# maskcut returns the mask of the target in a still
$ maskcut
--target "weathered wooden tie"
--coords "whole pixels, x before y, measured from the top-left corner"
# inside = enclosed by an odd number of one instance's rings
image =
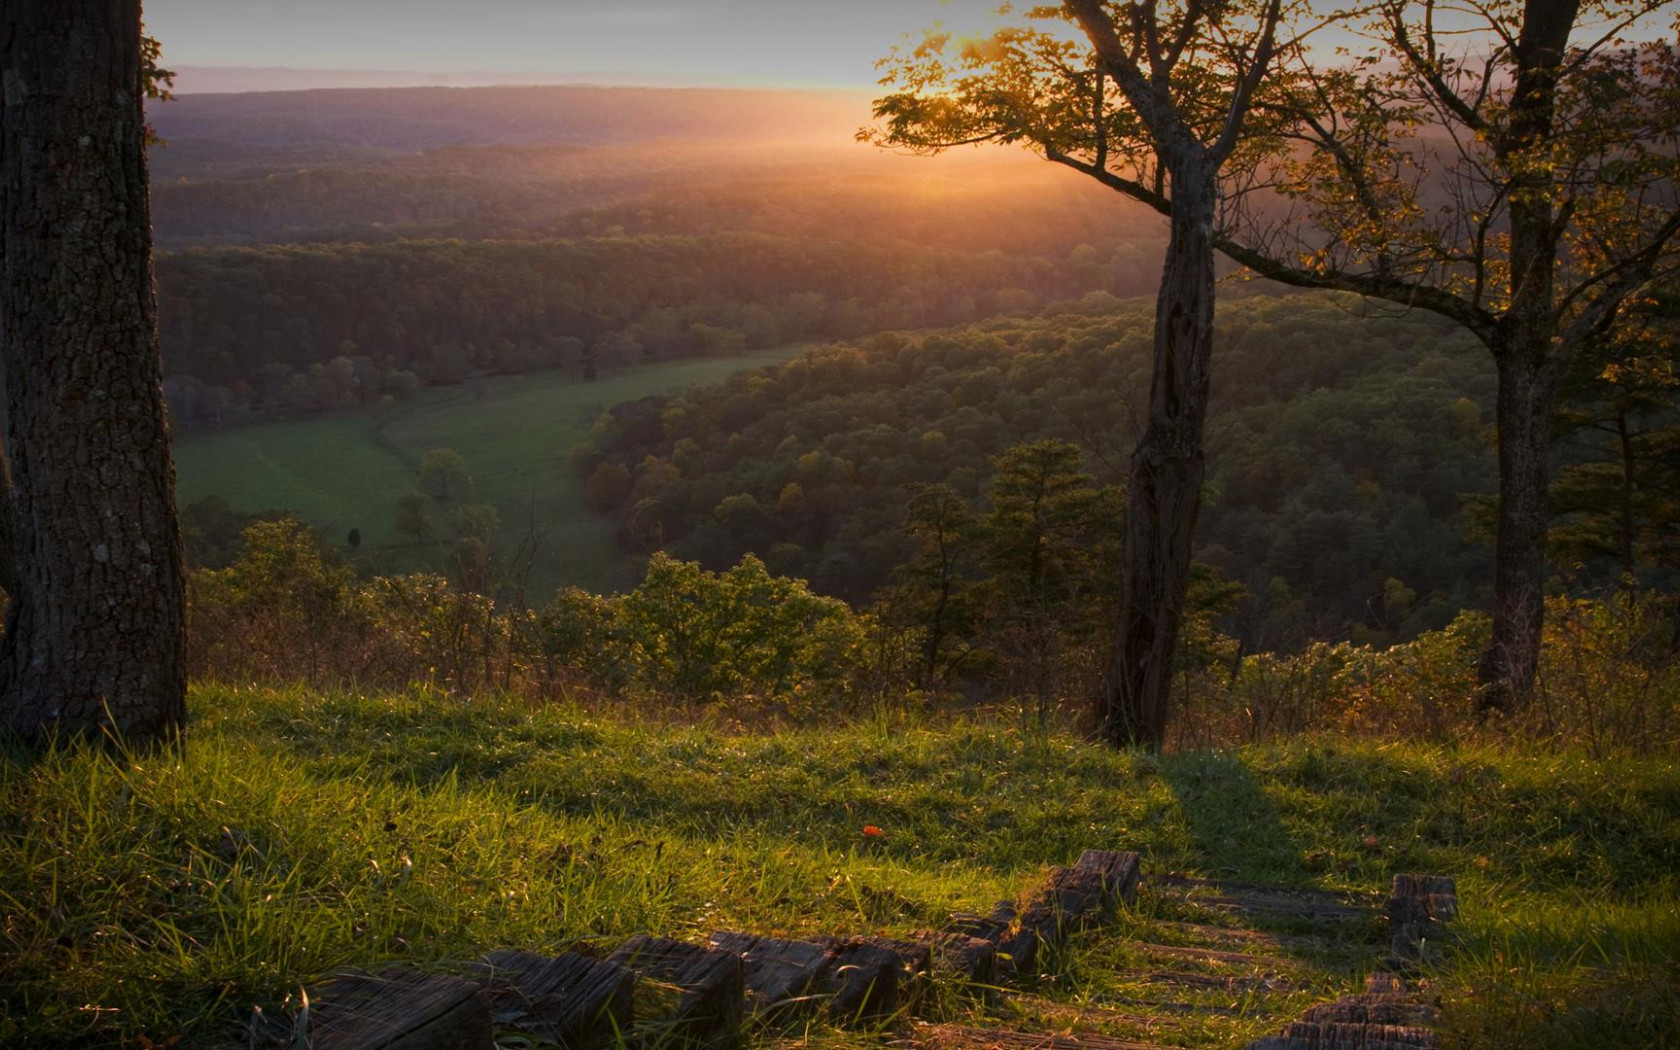
[[[568,952],[552,957],[526,952],[505,950],[488,955],[479,970],[488,988],[497,1022],[529,1031],[545,1040],[568,1048],[584,1047],[614,1040],[630,1032],[634,1019],[634,975],[626,967]]]
[[[1391,894],[1386,905],[1392,956],[1391,965],[1399,969],[1408,969],[1413,964],[1431,958],[1435,947],[1440,944],[1445,934],[1444,924],[1456,919],[1458,911],[1455,882],[1451,877],[1411,874],[1400,874],[1393,877]]]
[[[1279,1034],[1250,1042],[1245,1050],[1437,1050],[1440,1039],[1432,1029],[1437,1020],[1437,1011],[1391,974],[1373,974],[1367,981],[1366,992],[1312,1007]]]
[[[1377,900],[1367,900],[1366,895],[1324,890],[1269,887],[1246,883],[1226,882],[1170,874],[1149,877],[1149,884],[1159,890],[1179,891],[1175,896],[1183,901],[1205,907],[1244,914],[1290,915],[1313,920],[1340,919],[1367,919],[1377,914]]]
[[[1043,1034],[1002,1029],[952,1025],[922,1025],[907,1038],[888,1044],[894,1047],[963,1050],[1095,1050],[1171,1050],[1156,1044],[1143,1043],[1095,1034]]]
[[[310,993],[308,1010],[298,1016],[294,1041],[316,1050],[494,1050],[492,1019],[488,997],[477,982],[451,976],[425,974],[399,966],[376,974],[344,974],[324,982]]]
[[[743,982],[749,1012],[758,1015],[773,1015],[789,1013],[797,1007],[809,1003],[812,987],[831,964],[830,953],[822,945],[730,931],[712,933],[709,942],[712,948],[738,955],[742,961]]]
[[[1013,901],[1005,900],[997,903],[989,917],[968,913],[956,913],[945,928],[946,932],[955,933],[998,944],[1008,935],[1017,918],[1017,908]]]
[[[997,942],[959,932],[945,930],[928,932],[920,935],[930,947],[933,973],[950,976],[970,984],[989,985],[995,980]]]
[[[832,957],[832,964],[819,981],[818,991],[827,997],[827,1009],[832,1018],[842,1024],[876,1020],[894,1014],[899,1008],[899,979],[902,963],[896,952],[870,939],[832,939],[826,942]]]
[[[1165,945],[1146,942],[1135,942],[1132,947],[1150,956],[1175,958],[1226,966],[1241,966],[1269,972],[1292,968],[1292,961],[1279,957],[1255,955],[1245,953],[1174,945]]]
[[[609,957],[609,961],[626,968],[644,980],[638,986],[636,1027],[638,1034],[655,1041],[666,1040],[707,1043],[732,1039],[743,1021],[745,997],[742,960],[738,954],[666,938],[642,935],[631,938]],[[671,993],[663,1004],[655,1004],[657,985],[664,985]]]
[[[1054,867],[1044,887],[1037,893],[1021,915],[1017,927],[999,945],[999,968],[1007,973],[1028,973],[1035,968],[1041,953],[1059,949],[1068,934],[1108,914],[1117,903],[1134,899],[1138,880],[1139,859],[1137,853],[1087,850],[1072,867]]]

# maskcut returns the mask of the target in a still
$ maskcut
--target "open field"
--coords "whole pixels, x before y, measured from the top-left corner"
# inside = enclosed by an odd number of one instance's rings
[[[1087,846],[1142,850],[1145,870],[1380,894],[1396,871],[1441,871],[1459,877],[1462,943],[1433,978],[1444,993],[1448,1046],[1674,1046],[1680,1033],[1680,772],[1672,758],[1617,760],[1313,740],[1234,751],[1153,756],[1113,753],[1002,720],[935,726],[895,717],[775,734],[642,725],[575,711],[419,696],[357,697],[199,687],[192,697],[194,733],[186,754],[115,759],[93,752],[0,755],[0,1045],[214,1044],[258,1003],[271,1013],[300,986],[340,967],[398,960],[444,968],[499,946],[549,950],[649,931],[702,940],[709,930],[905,933],[1031,890],[1048,864],[1067,863]],[[1191,964],[1145,942],[1182,923],[1230,924],[1230,917],[1146,885],[1137,907],[1112,926],[1079,934],[1039,980],[992,1002],[938,995],[933,1019],[1046,1031],[1073,1028],[1179,1046],[1232,1046],[1357,983],[1380,949],[1375,923],[1350,923],[1339,940],[1302,939],[1289,916],[1259,919],[1218,964]],[[809,1042],[874,1044],[874,1037],[815,1028]],[[1198,991],[1162,985],[1163,974],[1203,983]]]
[[[562,585],[609,588],[618,558],[610,520],[591,514],[584,506],[581,483],[567,466],[567,453],[588,435],[596,416],[617,403],[718,381],[737,371],[789,359],[809,349],[803,343],[732,357],[662,363],[609,374],[594,382],[582,382],[556,371],[497,377],[476,384],[423,390],[415,401],[390,410],[360,409],[182,437],[174,444],[182,505],[218,494],[239,511],[288,510],[323,529],[328,539],[342,546],[350,529],[359,529],[365,541],[357,553],[383,572],[439,568],[443,550],[436,540],[421,544],[396,532],[395,503],[406,493],[421,491],[417,467],[426,451],[446,446],[462,454],[473,478],[473,495],[455,502],[490,503],[499,511],[503,547],[516,545],[534,521],[542,543],[529,581],[532,600],[541,601]],[[434,503],[430,511],[435,531],[447,540],[451,507]]]

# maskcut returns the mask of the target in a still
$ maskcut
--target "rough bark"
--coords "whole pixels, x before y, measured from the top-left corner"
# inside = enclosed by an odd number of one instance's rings
[[[1198,156],[1174,164],[1170,236],[1158,299],[1148,423],[1131,459],[1122,559],[1123,570],[1120,617],[1105,698],[1104,736],[1110,744],[1160,747],[1165,730],[1172,679],[1172,662],[1181,620],[1205,467],[1203,440],[1210,375],[1215,290],[1213,228],[1217,196],[1215,174]]]
[[[7,625],[0,661],[0,723],[31,737],[51,732],[87,733],[109,728],[134,741],[171,736],[184,724],[184,583],[161,386],[148,205],[139,0],[7,0],[0,10],[0,354],[4,370],[9,498],[0,513],[10,531]]]
[[[1517,48],[1510,123],[1495,147],[1502,166],[1512,172],[1510,216],[1511,300],[1493,350],[1499,376],[1497,412],[1500,486],[1492,638],[1478,665],[1481,710],[1505,710],[1526,705],[1533,695],[1543,633],[1548,467],[1552,418],[1555,406],[1557,350],[1556,274],[1559,236],[1550,165],[1534,162],[1531,155],[1550,138],[1555,121],[1557,83],[1580,0],[1527,0]]]
[[[1537,674],[1544,615],[1545,550],[1548,527],[1547,494],[1551,440],[1550,424],[1555,384],[1547,361],[1540,355],[1506,353],[1497,355],[1498,387],[1496,410],[1500,488],[1495,555],[1494,607],[1491,639],[1479,663],[1480,706],[1483,711],[1503,711],[1522,706],[1532,696]]]

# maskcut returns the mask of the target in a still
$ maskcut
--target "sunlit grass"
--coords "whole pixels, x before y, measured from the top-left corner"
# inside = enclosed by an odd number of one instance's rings
[[[214,1043],[258,1003],[271,1011],[300,985],[344,966],[403,961],[448,968],[495,946],[550,950],[650,931],[695,938],[725,927],[794,934],[912,931],[1029,891],[1045,868],[1092,846],[1143,850],[1146,868],[1379,893],[1401,869],[1457,874],[1464,903],[1461,952],[1435,977],[1446,992],[1449,1033],[1463,1045],[1586,1046],[1621,1027],[1641,1033],[1644,1046],[1676,1037],[1680,972],[1680,777],[1672,760],[1612,761],[1314,741],[1233,752],[1155,757],[1112,753],[1003,719],[934,726],[890,716],[822,729],[736,735],[505,703],[199,688],[192,737],[184,754],[116,757],[80,748],[0,760],[0,1044],[111,1045],[137,1036]],[[1372,923],[1314,947],[1301,923],[1265,923],[1287,945],[1239,950],[1287,958],[1293,991],[1264,995],[1238,990],[1187,994],[1149,984],[1147,942],[1178,943],[1160,920],[1230,921],[1148,893],[1114,927],[1079,935],[1029,995],[987,1003],[945,988],[933,996],[933,1017],[979,1023],[1097,1030],[1169,1043],[1223,1047],[1266,1030],[1310,1003],[1355,988],[1381,947]],[[1127,1027],[1152,1002],[1185,1000],[1218,1009],[1199,1015],[1154,1012],[1153,1028]]]

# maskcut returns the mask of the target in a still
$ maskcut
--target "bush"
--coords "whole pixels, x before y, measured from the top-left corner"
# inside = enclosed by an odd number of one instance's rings
[[[721,574],[656,553],[641,584],[627,596],[600,596],[570,588],[534,614],[432,574],[389,576],[358,582],[328,555],[312,532],[294,520],[255,523],[244,532],[244,547],[229,569],[197,571],[191,578],[190,651],[194,678],[398,690],[414,687],[464,697],[492,691],[549,699],[586,693],[668,702],[744,702],[789,707],[848,703],[865,688],[880,689],[879,670],[900,665],[883,655],[872,617],[857,615],[844,601],[815,595],[804,582],[773,575],[753,556]]]

